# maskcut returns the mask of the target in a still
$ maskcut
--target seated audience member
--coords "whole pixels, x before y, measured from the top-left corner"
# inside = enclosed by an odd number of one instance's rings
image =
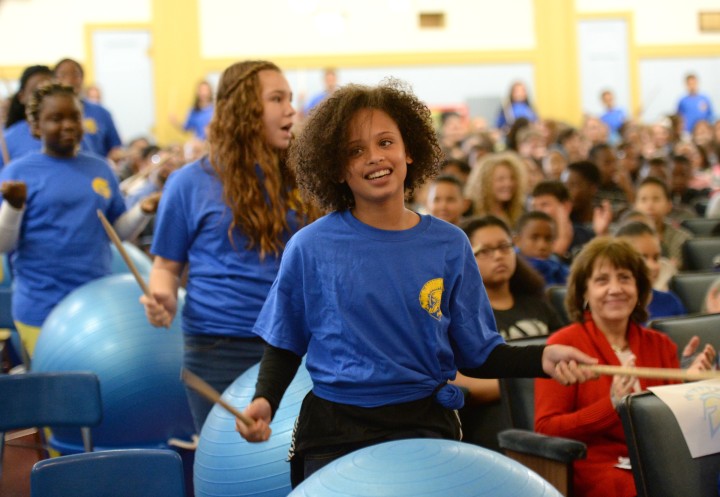
[[[671,158],[670,177],[670,188],[673,206],[673,210],[669,216],[680,221],[687,218],[697,217],[701,214],[698,208],[698,204],[707,201],[711,189],[699,190],[690,187],[690,183],[693,175],[692,166],[689,159],[682,155],[675,155]]]
[[[708,290],[705,297],[703,307],[703,312],[711,314],[716,313],[720,313],[720,277],[717,277],[712,284]]]
[[[570,217],[574,224],[579,224],[593,230],[596,235],[607,235],[613,216],[612,207],[607,199],[601,201],[597,197],[597,193],[600,186],[600,172],[597,166],[588,160],[569,164],[566,172],[565,183],[567,187],[572,205]]]
[[[468,135],[468,126],[465,118],[457,112],[451,111],[442,113],[439,134],[441,148],[446,159],[456,159],[467,160],[467,155],[463,148],[463,143]]]
[[[463,195],[463,186],[459,179],[453,176],[443,175],[432,180],[429,185],[426,203],[427,207],[426,209],[429,214],[455,225],[459,224],[465,211],[467,211],[470,202]]]
[[[653,283],[653,288],[660,291],[668,291],[671,278],[678,273],[678,269],[674,263],[668,258],[661,254],[658,262],[659,268],[659,273]],[[635,221],[643,223],[652,229],[656,236],[658,236],[655,227],[654,221],[648,216],[634,209],[624,213],[619,222],[620,227]]]
[[[544,297],[544,283],[540,274],[531,267],[515,252],[509,227],[500,218],[490,215],[482,217],[474,217],[464,221],[460,226],[469,237],[491,305],[499,332],[505,339],[514,339],[548,334],[561,326],[560,318]]]
[[[441,163],[440,170],[440,175],[445,175],[454,176],[459,179],[462,185],[464,186],[471,172],[471,168],[466,161],[459,159],[447,159]]]
[[[651,285],[647,267],[641,256],[627,241],[601,237],[588,243],[574,261],[569,278],[566,305],[573,323],[548,337],[548,343],[572,345],[599,358],[600,364],[645,367],[679,368],[677,346],[665,335],[645,328],[640,324],[647,320],[646,303],[650,297]],[[624,396],[656,385],[673,384],[675,380],[646,379],[629,376],[601,376],[598,380],[566,387],[541,378],[535,381],[535,429],[540,433],[579,440],[587,444],[587,458],[574,462],[573,485],[575,494],[587,497],[631,497],[636,495],[632,471],[616,467],[619,457],[629,457],[622,424],[616,409]],[[706,345],[692,362],[689,371],[710,370],[717,354],[711,345]],[[692,355],[700,342],[695,336],[683,350],[683,357]]]
[[[530,158],[539,164],[547,153],[547,149],[545,139],[538,126],[529,126],[519,131],[517,138],[517,150],[519,155],[524,158]]]
[[[634,209],[651,218],[661,241],[661,247],[663,256],[667,257],[675,264],[678,269],[682,269],[683,263],[682,246],[686,240],[692,237],[691,233],[679,227],[673,226],[666,218],[673,208],[668,187],[664,182],[657,178],[647,176],[638,186]]]
[[[557,139],[557,145],[565,154],[569,163],[585,161],[588,157],[588,150],[586,145],[583,141],[582,137],[579,131],[575,128],[570,127],[560,132]]]
[[[589,160],[595,164],[600,172],[600,183],[598,188],[597,197],[600,199],[605,199],[609,201],[613,211],[614,219],[617,219],[622,212],[627,209],[634,198],[634,189],[628,173],[619,170],[617,157],[613,148],[606,143],[602,143],[594,146],[590,151],[589,156]]]
[[[660,241],[654,229],[643,221],[632,221],[623,225],[616,231],[615,236],[627,240],[642,256],[648,268],[651,284],[654,286],[660,275],[661,267],[660,261],[661,257]],[[659,318],[686,315],[687,311],[678,297],[670,291],[662,291],[652,288],[651,299],[647,306],[649,316],[648,321]]]
[[[669,173],[669,168],[667,160],[663,157],[654,157],[649,159],[643,169],[643,179],[646,177],[654,177],[668,184],[670,178]]]
[[[561,180],[562,175],[568,166],[568,161],[566,155],[559,147],[555,146],[550,148],[545,156],[542,160],[542,169],[547,180]]]
[[[460,225],[470,239],[499,331],[507,339],[547,335],[562,326],[560,318],[545,298],[543,278],[514,252],[510,231],[506,224],[495,216],[468,218]],[[501,428],[508,428],[501,419],[497,419],[497,410],[491,409],[491,404],[497,404],[500,398],[498,381],[494,379],[475,379],[458,374],[454,383],[468,390],[466,405],[459,413],[467,441],[492,448],[497,448],[496,436],[491,430]]]
[[[491,214],[501,218],[509,225],[514,225],[523,213],[525,198],[525,165],[517,154],[512,151],[487,155],[472,171],[467,181],[465,189],[465,196],[472,202],[474,214],[479,216]]]
[[[543,276],[546,286],[557,285],[565,285],[569,269],[558,257],[553,254],[553,243],[557,237],[555,223],[549,215],[540,211],[532,211],[523,215],[518,222],[514,239],[518,253],[537,271]]]
[[[545,212],[553,219],[556,229],[556,237],[553,243],[553,253],[566,262],[571,261],[574,254],[580,250],[584,244],[596,236],[592,230],[581,224],[575,224],[570,219],[570,213],[572,209],[572,205],[567,187],[561,181],[547,180],[537,184],[531,193],[531,210]]]
[[[643,163],[643,158],[635,143],[631,142],[623,142],[617,145],[618,157],[618,164],[620,171],[628,175],[633,185],[639,180],[641,170]]]

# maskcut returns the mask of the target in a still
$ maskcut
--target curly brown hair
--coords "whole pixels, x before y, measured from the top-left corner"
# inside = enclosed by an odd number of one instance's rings
[[[264,138],[262,90],[258,72],[265,70],[282,72],[276,65],[268,61],[251,60],[233,64],[223,72],[218,86],[214,114],[208,129],[209,156],[211,164],[217,173],[223,186],[223,199],[232,211],[233,218],[227,235],[232,240],[232,229],[240,229],[249,240],[247,249],[259,249],[261,258],[270,253],[278,255],[284,246],[284,235],[289,229],[286,217],[289,209],[297,209],[299,223],[304,224],[304,214],[310,210],[297,194],[295,177],[286,164],[286,152],[271,147]]]
[[[37,126],[39,119],[42,103],[46,97],[57,95],[66,95],[71,97],[76,100],[79,106],[82,107],[80,100],[75,93],[73,87],[56,82],[48,81],[38,86],[34,91],[26,107],[26,117],[32,133],[37,138],[41,138],[37,133]]]
[[[565,303],[569,316],[573,321],[582,322],[584,312],[585,294],[588,282],[598,261],[606,261],[615,267],[629,270],[635,279],[638,295],[638,302],[629,318],[638,323],[644,323],[648,318],[647,305],[651,299],[652,285],[648,269],[640,253],[629,243],[625,240],[608,237],[599,237],[587,243],[573,261],[567,283],[567,293]]]
[[[363,109],[376,109],[387,113],[397,124],[406,148],[406,154],[413,159],[404,182],[406,198],[410,196],[414,190],[428,179],[438,174],[442,154],[433,125],[430,110],[415,96],[407,85],[395,79],[388,79],[375,87],[352,84],[340,88],[313,110],[297,140],[291,144],[289,152],[289,164],[296,172],[298,184],[303,192],[322,209],[328,211],[350,210],[355,204],[354,196],[347,183],[341,181],[348,163],[348,147],[350,123],[357,112]]]

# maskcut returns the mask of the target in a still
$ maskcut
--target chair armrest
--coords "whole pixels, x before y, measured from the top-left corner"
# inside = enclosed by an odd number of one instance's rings
[[[585,444],[576,440],[558,437],[554,437],[526,430],[514,429],[509,429],[503,431],[498,434],[498,440],[500,448],[541,457],[564,463],[569,463],[575,460],[582,459],[586,457],[587,448]]]

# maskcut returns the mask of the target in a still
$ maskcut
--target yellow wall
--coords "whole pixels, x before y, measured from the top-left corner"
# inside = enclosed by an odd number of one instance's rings
[[[174,114],[179,115],[186,112],[198,81],[204,77],[200,56],[200,42],[198,21],[200,14],[197,0],[152,0],[152,25],[155,99],[156,105],[156,138],[161,143],[179,140],[184,136],[178,131],[172,128],[169,123],[169,115]]]

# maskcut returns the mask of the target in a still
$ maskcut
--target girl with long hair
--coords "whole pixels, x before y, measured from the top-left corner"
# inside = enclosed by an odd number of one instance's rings
[[[292,234],[307,221],[307,207],[297,194],[294,176],[285,163],[286,151],[290,144],[294,110],[291,104],[292,94],[286,78],[275,64],[265,61],[246,61],[234,64],[224,71],[218,87],[215,112],[209,127],[209,154],[175,172],[169,177],[159,211],[151,251],[155,256],[150,282],[151,297],[141,297],[148,319],[155,326],[169,326],[177,312],[179,287],[183,273],[188,268],[186,294],[182,325],[185,344],[184,366],[218,390],[223,391],[242,373],[260,360],[265,342],[253,333],[252,328],[276,275],[284,246]],[[188,389],[191,410],[198,432],[213,405]]]

